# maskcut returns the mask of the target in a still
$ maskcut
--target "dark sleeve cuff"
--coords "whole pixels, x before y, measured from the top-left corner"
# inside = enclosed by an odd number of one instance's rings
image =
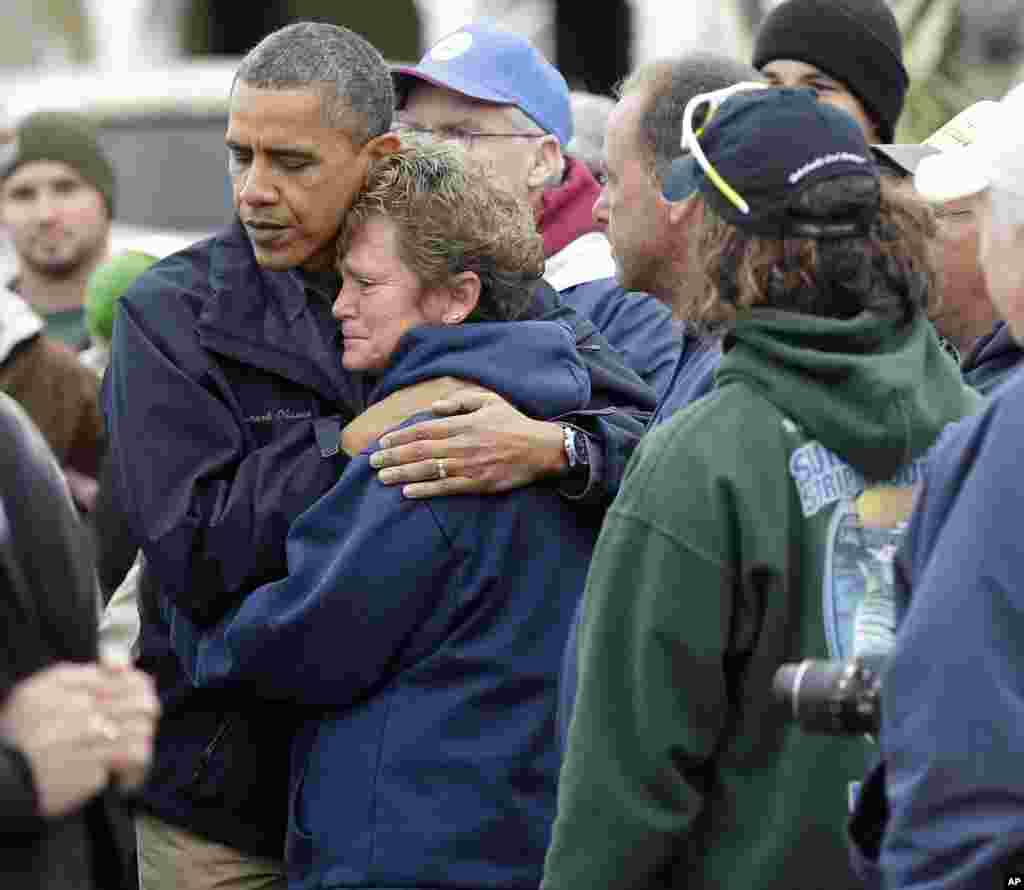
[[[574,425],[570,424],[581,436],[587,451],[588,457],[588,465],[579,472],[571,472],[561,479],[558,486],[559,493],[569,500],[585,503],[590,503],[593,499],[595,492],[600,491],[603,478],[604,458],[601,447],[586,432]]]
[[[19,834],[36,834],[44,828],[44,822],[39,812],[38,799],[32,770],[27,758],[19,749],[4,742],[0,742],[0,797],[2,797],[2,813],[0,813],[0,835]]]

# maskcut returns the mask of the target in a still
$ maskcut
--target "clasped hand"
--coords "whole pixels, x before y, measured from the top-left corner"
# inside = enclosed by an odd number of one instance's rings
[[[109,662],[100,664],[61,663],[36,672],[15,685],[0,708],[0,738],[23,753],[31,768],[40,813],[45,819],[67,815],[114,780],[123,790],[135,790],[142,785],[150,761],[160,708],[152,679],[131,665]]]

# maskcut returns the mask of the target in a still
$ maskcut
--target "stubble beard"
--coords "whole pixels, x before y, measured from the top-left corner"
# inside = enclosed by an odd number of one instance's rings
[[[31,272],[36,278],[57,282],[62,282],[75,278],[86,268],[91,268],[98,264],[106,251],[107,237],[102,237],[93,242],[80,244],[67,256],[58,255],[51,258],[34,256],[31,250],[17,255],[19,263]]]
[[[617,279],[626,290],[647,293],[666,305],[672,305],[678,286],[671,279],[669,264],[660,257],[645,255],[641,257],[634,257],[633,262],[627,263],[616,255],[615,259]]]

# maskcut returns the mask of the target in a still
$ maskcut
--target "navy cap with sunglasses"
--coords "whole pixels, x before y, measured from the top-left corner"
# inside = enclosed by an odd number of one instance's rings
[[[682,141],[686,153],[674,161],[662,187],[667,199],[677,202],[699,191],[714,212],[742,230],[769,237],[839,237],[857,232],[865,224],[863,209],[849,219],[802,219],[795,208],[796,197],[812,185],[838,176],[865,176],[878,180],[879,171],[859,126],[848,114],[816,99],[814,92],[806,89],[771,88],[754,82],[695,97],[688,105],[684,117]]]

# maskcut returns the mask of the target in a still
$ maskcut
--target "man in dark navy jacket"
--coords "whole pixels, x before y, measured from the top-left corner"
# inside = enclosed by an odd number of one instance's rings
[[[668,305],[677,306],[696,285],[699,271],[691,268],[690,234],[700,202],[667,200],[660,190],[672,161],[683,153],[680,139],[684,109],[691,98],[701,93],[725,88],[739,82],[761,80],[753,69],[726,56],[708,53],[692,53],[673,60],[660,60],[640,66],[623,84],[619,101],[609,117],[606,141],[609,178],[594,209],[594,217],[607,225],[620,281],[626,287],[646,290]],[[668,419],[675,411],[710,391],[720,355],[717,339],[699,337],[688,327],[683,335],[681,354],[661,398],[652,424]]]
[[[157,676],[164,712],[139,830],[142,879],[145,889],[211,887],[218,881],[235,881],[237,886],[279,886],[287,809],[288,748],[297,718],[290,706],[250,702],[188,685],[170,645],[158,602],[165,596],[200,624],[213,622],[259,584],[286,574],[285,539],[292,520],[331,487],[345,465],[339,444],[341,428],[366,407],[366,382],[342,368],[337,326],[329,312],[340,282],[334,270],[336,232],[372,161],[400,144],[390,130],[393,96],[390,73],[377,51],[354,33],[331,25],[300,23],[273,33],[246,56],[235,78],[226,137],[237,219],[231,229],[151,267],[122,299],[104,391],[117,499],[148,561],[141,587],[141,664]],[[560,321],[572,329],[591,376],[592,398],[587,410],[567,417],[573,429],[586,429],[611,485],[615,485],[656,401],[650,388],[624,366],[593,326],[560,304],[556,292],[544,287],[536,292],[533,316]],[[568,473],[570,456],[580,463],[571,435],[558,423],[532,421],[542,438],[554,435],[569,446],[556,457],[510,473],[524,482],[548,474],[580,493],[579,475]],[[490,448],[498,465],[518,452],[495,436]]]
[[[15,401],[0,392],[0,615],[5,639],[0,662],[0,886],[30,890],[127,890],[134,884],[127,841],[131,836],[129,812],[117,791],[137,787],[150,760],[158,708],[153,681],[137,669],[98,663],[95,580],[89,549],[58,464],[38,428]]]

